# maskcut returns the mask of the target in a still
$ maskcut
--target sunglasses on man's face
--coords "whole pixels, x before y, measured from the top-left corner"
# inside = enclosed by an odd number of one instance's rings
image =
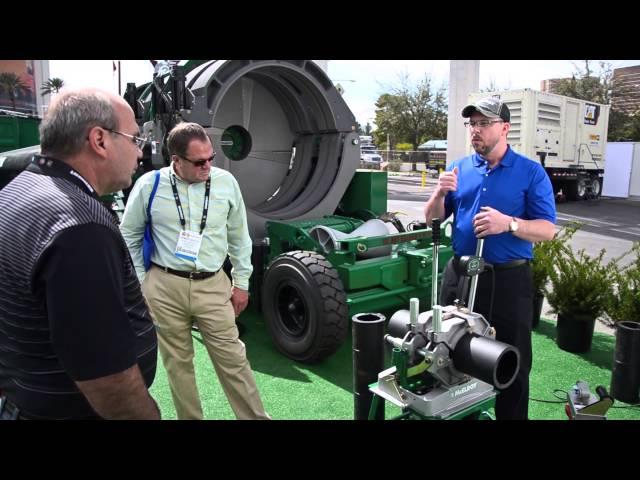
[[[200,167],[204,166],[207,162],[213,162],[214,159],[216,155],[215,151],[212,156],[206,159],[196,160],[192,160],[186,157],[180,156],[179,157],[187,161],[192,164],[196,167]]]

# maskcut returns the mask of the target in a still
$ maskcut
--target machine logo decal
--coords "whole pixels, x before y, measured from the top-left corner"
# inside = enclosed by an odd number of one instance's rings
[[[460,395],[465,394],[473,390],[477,387],[477,382],[474,382],[456,390],[452,392],[452,398],[454,398]]]

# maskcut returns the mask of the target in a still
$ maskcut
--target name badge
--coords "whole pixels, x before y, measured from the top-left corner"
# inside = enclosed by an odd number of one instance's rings
[[[177,245],[175,251],[175,256],[182,258],[195,261],[197,259],[203,236],[196,232],[187,230],[187,231],[182,230],[179,235]]]

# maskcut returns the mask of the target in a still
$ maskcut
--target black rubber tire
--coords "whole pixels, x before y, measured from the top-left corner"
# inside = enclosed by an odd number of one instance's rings
[[[600,198],[600,197],[602,193],[603,183],[603,179],[595,175],[591,177],[590,191],[593,192],[590,198],[596,199]]]
[[[348,311],[344,287],[335,268],[321,255],[314,252],[297,250],[281,254],[272,261],[264,276],[262,288],[262,310],[268,330],[277,349],[287,357],[303,363],[316,363],[334,354],[345,341],[348,329]]]
[[[566,191],[566,195],[569,200],[583,200],[587,197],[588,187],[587,183],[589,180],[585,178],[581,178],[576,181],[570,181],[565,183]]]

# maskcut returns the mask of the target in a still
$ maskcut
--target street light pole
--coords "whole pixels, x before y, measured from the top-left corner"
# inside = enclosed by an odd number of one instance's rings
[[[391,134],[387,133],[387,162],[390,162],[390,135]]]

